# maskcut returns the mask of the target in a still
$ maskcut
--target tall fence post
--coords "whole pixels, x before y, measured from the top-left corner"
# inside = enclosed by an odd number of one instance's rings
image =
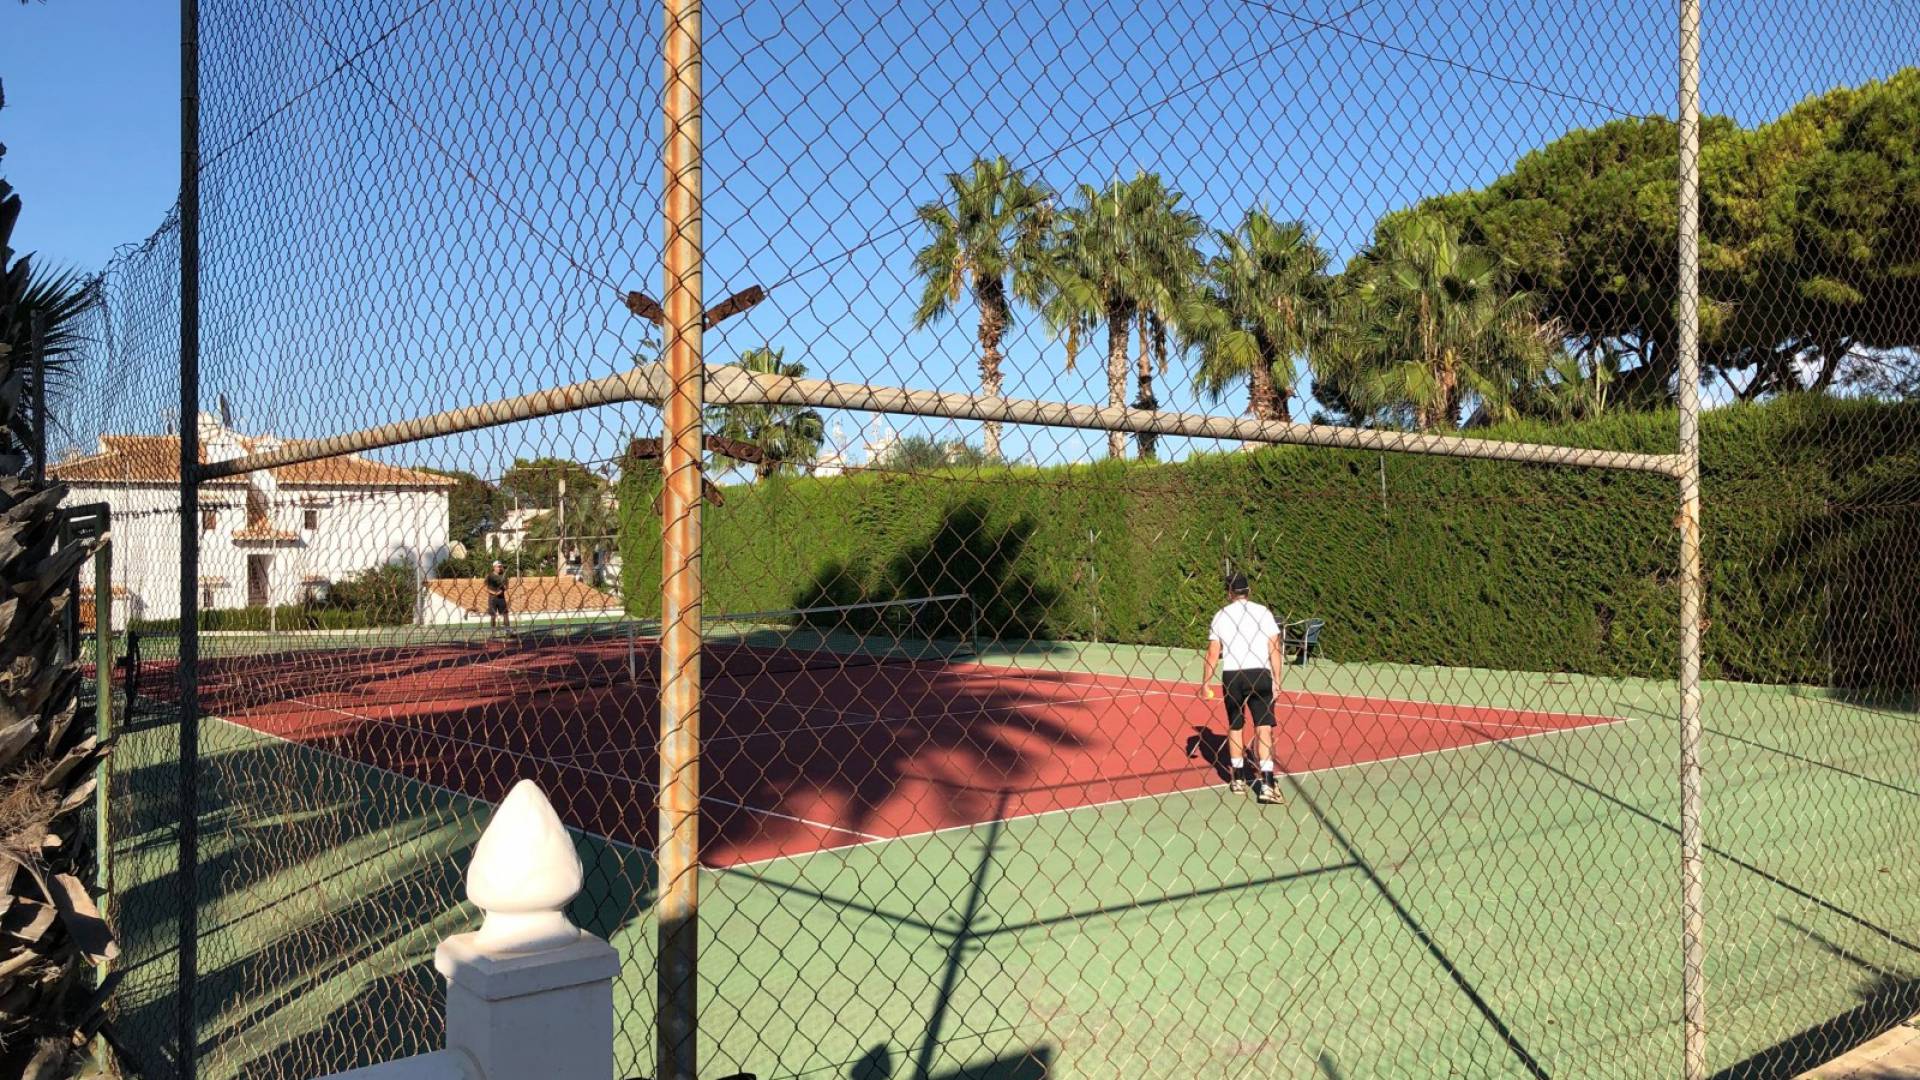
[[[197,980],[198,706],[197,695],[199,535],[198,481],[199,455],[199,143],[198,0],[181,0],[181,32],[180,351],[180,599],[177,671],[179,694],[178,778],[177,953],[176,1035],[178,1080],[197,1078],[197,1045],[194,1006]]]
[[[665,0],[664,293],[666,368],[672,384],[663,409],[662,673],[659,746],[658,873],[657,1074],[660,1080],[696,1080],[698,1029],[698,856],[701,675],[701,500],[702,410],[704,405],[701,168],[701,0]]]
[[[1706,1035],[1702,796],[1699,751],[1701,728],[1701,625],[1703,613],[1699,420],[1699,80],[1700,0],[1680,0],[1678,35],[1678,382],[1680,578],[1680,634],[1679,681],[1681,898],[1683,922],[1684,1077],[1688,1080],[1707,1078]]]
[[[96,736],[100,744],[105,745],[113,736],[112,680],[114,644],[112,581],[112,543],[110,534],[98,544],[94,559],[94,581]],[[100,891],[99,904],[102,917],[107,919],[112,895],[111,868],[110,792],[111,770],[108,760],[104,759],[96,766],[95,809],[95,882]]]

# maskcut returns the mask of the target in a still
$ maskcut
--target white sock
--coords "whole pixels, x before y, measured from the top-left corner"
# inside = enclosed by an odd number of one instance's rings
[[[1231,758],[1231,768],[1237,772],[1243,768],[1245,764],[1245,758],[1236,756]]]
[[[1274,770],[1274,762],[1270,759],[1263,759],[1260,763],[1261,772],[1270,778]]]

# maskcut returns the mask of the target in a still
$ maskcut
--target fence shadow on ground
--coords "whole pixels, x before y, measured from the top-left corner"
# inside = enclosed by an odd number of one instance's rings
[[[1862,972],[1868,979],[1858,993],[1860,1005],[1793,1035],[1715,1073],[1712,1080],[1768,1080],[1775,1077],[1793,1076],[1826,1063],[1839,1053],[1888,1031],[1920,1010],[1920,979],[1860,956],[1809,928],[1782,917],[1779,921],[1816,944],[1824,952]]]
[[[1842,1050],[1886,1030],[1920,1009],[1920,978],[1857,955],[1813,930],[1776,915],[1776,919],[1819,947],[1821,951],[1867,974],[1869,983],[1859,992],[1860,1005],[1805,1029],[1715,1073],[1715,1080],[1761,1080],[1794,1075],[1823,1063]],[[1817,883],[1790,880],[1723,844],[1709,842],[1703,849],[1721,865],[1737,868],[1774,888],[1869,934],[1873,940],[1886,942],[1920,958],[1920,944],[1821,893]],[[1525,747],[1502,741],[1492,745],[1677,838],[1678,825],[1550,762]]]
[[[1045,1080],[1052,1074],[1054,1052],[1047,1046],[1037,1046],[1025,1052],[939,1074],[929,1080]],[[863,1056],[846,1075],[846,1080],[898,1080],[899,1076],[893,1051],[887,1044],[879,1044]]]
[[[1286,778],[1294,798],[1301,802],[1320,826],[1334,841],[1394,915],[1445,973],[1455,987],[1513,1055],[1519,1067],[1536,1080],[1545,1080],[1550,1075],[1512,1026],[1504,1019],[1466,973],[1360,851],[1348,834],[1335,823],[1297,778],[1290,776]],[[1331,1061],[1322,1053],[1323,1063]]]
[[[444,988],[431,966],[432,951],[444,938],[476,926],[477,914],[463,902],[465,866],[492,807],[447,792],[431,791],[297,745],[261,742],[210,719],[201,785],[200,966],[195,1023],[203,1076],[320,1075],[438,1048]],[[176,997],[171,993],[178,941],[177,830],[160,808],[175,806],[178,765],[165,754],[116,773],[117,872],[130,883],[114,897],[114,919],[128,950],[129,983],[146,991],[123,995],[113,1025],[148,1080],[167,1080],[176,1074]],[[652,862],[596,838],[580,838],[585,884],[571,911],[579,925],[605,938],[648,909],[653,893]],[[174,733],[161,728],[146,736],[171,741]]]

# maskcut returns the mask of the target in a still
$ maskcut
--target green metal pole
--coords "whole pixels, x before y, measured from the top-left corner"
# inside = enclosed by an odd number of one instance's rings
[[[115,657],[113,618],[112,573],[112,551],[110,537],[102,537],[94,557],[96,724],[96,737],[103,746],[113,733],[112,674]],[[110,762],[103,758],[96,767],[95,815],[96,835],[96,864],[95,881],[101,892],[99,907],[103,919],[107,918],[112,895],[110,847]]]

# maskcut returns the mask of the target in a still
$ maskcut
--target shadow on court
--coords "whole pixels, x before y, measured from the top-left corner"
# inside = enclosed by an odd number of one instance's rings
[[[1920,1010],[1920,979],[1862,957],[1812,929],[1782,917],[1778,920],[1828,955],[1866,976],[1866,982],[1856,993],[1861,1002],[1857,1007],[1802,1031],[1715,1073],[1712,1080],[1750,1080],[1795,1075],[1826,1063],[1844,1048],[1858,1045],[1894,1027]]]
[[[1351,866],[1356,868],[1400,922],[1413,936],[1513,1055],[1518,1065],[1535,1080],[1545,1080],[1550,1075],[1513,1029],[1494,1008],[1465,972],[1441,946],[1439,942],[1362,854],[1349,836],[1329,816],[1295,776],[1287,775],[1287,780],[1294,796],[1347,856]]]
[[[1716,1080],[1754,1080],[1793,1075],[1824,1063],[1839,1050],[1875,1036],[1920,1010],[1920,980],[1910,972],[1861,956],[1818,931],[1777,914],[1773,918],[1832,959],[1867,976],[1865,984],[1856,994],[1859,1005],[1796,1033],[1713,1074]],[[1920,963],[1920,944],[1828,897],[1815,893],[1813,885],[1792,881],[1721,844],[1707,843],[1703,849],[1721,865],[1737,868],[1782,893],[1864,931],[1870,940],[1896,946]],[[1498,741],[1492,745],[1677,838],[1678,826],[1552,763],[1524,747]]]
[[[931,1080],[1044,1080],[1052,1075],[1053,1053],[1051,1047],[1039,1046],[1022,1053],[940,1074]],[[888,1044],[874,1046],[846,1075],[846,1080],[899,1080],[895,1056]]]
[[[434,948],[447,937],[476,927],[478,914],[464,902],[464,870],[493,807],[293,745],[264,742],[212,719],[203,726],[200,871],[194,900],[200,913],[196,1038],[204,1077],[321,1075],[439,1048],[444,985],[429,965]],[[114,779],[114,918],[127,975],[116,1003],[113,1032],[150,1080],[178,1076],[176,1004],[179,916],[177,797],[176,727],[163,725],[124,743]],[[575,835],[586,874],[570,914],[583,928],[607,938],[648,913],[655,889],[652,861],[593,837]]]

